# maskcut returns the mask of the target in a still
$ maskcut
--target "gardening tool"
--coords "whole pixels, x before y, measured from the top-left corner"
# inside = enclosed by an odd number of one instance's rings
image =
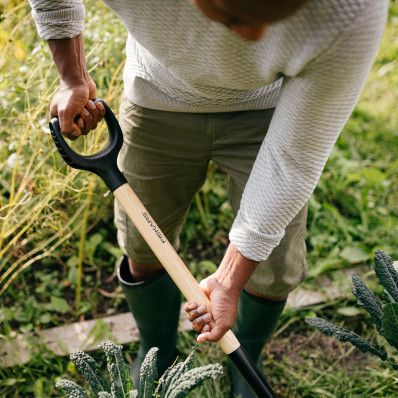
[[[98,99],[94,102],[100,101],[105,107],[105,119],[109,134],[109,141],[107,146],[96,154],[85,156],[77,153],[71,149],[62,136],[58,118],[53,118],[50,122],[50,129],[52,137],[58,150],[67,164],[74,168],[93,172],[101,178],[112,192],[161,263],[186,298],[199,304],[204,304],[210,309],[210,301],[201,289],[197,282],[153,219],[131,188],[117,165],[117,157],[123,142],[122,131],[114,114],[102,99]],[[239,342],[231,330],[228,330],[218,342],[221,349],[226,353],[259,398],[270,398],[274,397],[273,391],[242,349]]]

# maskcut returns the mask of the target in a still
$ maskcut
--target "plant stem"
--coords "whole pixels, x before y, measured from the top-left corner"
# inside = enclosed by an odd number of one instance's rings
[[[195,203],[197,207],[200,217],[202,224],[205,228],[206,231],[209,231],[210,227],[208,218],[206,213],[203,207],[199,191],[195,196]]]

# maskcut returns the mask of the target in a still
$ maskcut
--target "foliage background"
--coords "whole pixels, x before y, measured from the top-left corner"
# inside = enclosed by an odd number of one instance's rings
[[[56,151],[48,133],[48,105],[58,85],[58,78],[45,42],[39,39],[26,2],[3,0],[0,4],[0,293],[0,331],[2,339],[74,321],[99,317],[127,310],[113,272],[115,258],[119,255],[112,218],[112,199],[97,177],[67,168]],[[390,14],[382,45],[360,101],[337,143],[311,202],[307,235],[309,272],[305,286],[316,291],[325,279],[337,284],[342,275],[338,270],[355,267],[367,273],[374,250],[379,247],[398,260],[398,111],[398,2],[390,2]],[[352,297],[297,311],[286,311],[276,335],[269,345],[264,365],[271,382],[283,396],[317,397],[398,396],[397,376],[381,364],[374,364],[365,357],[308,329],[303,320],[306,316],[321,315],[373,338],[375,334],[364,312],[352,309]],[[197,278],[201,278],[212,272],[222,256],[233,215],[227,200],[227,181],[214,164],[209,169],[208,180],[194,202],[182,236],[182,256]],[[125,32],[119,21],[102,3],[88,0],[85,36],[88,64],[101,96],[117,111],[122,90],[121,71],[123,67]],[[0,370],[0,395],[9,397],[35,397],[60,396],[53,386],[56,375],[75,375],[75,370],[67,358],[57,358],[41,350],[27,366]],[[107,137],[103,128],[75,144],[85,153],[96,151]],[[215,347],[201,347],[197,361],[224,360]],[[225,378],[223,383],[205,388],[198,396],[222,396],[229,388]],[[186,332],[178,342],[182,355],[188,354],[194,336]],[[134,358],[136,345],[127,348],[130,359]]]

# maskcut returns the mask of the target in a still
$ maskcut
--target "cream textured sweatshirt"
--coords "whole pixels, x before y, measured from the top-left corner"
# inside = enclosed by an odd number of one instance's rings
[[[127,60],[124,72],[125,93],[134,102],[143,107],[178,112],[216,112],[276,108],[270,127],[259,152],[243,194],[241,205],[230,232],[230,239],[245,256],[254,260],[265,260],[284,235],[286,227],[308,200],[318,181],[328,156],[341,130],[354,108],[376,53],[385,23],[388,6],[388,0],[310,0],[299,12],[287,19],[270,26],[264,38],[258,42],[247,42],[220,24],[208,20],[187,0],[105,0],[107,4],[116,12],[128,30]],[[29,0],[40,36],[46,39],[74,37],[84,30],[84,8],[81,0]]]

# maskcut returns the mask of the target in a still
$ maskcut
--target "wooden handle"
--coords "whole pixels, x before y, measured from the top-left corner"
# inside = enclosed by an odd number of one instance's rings
[[[195,279],[186,266],[150,215],[136,195],[128,184],[124,184],[117,188],[113,193],[130,219],[136,227],[154,253],[187,300],[207,305],[210,309],[210,301],[204,293]],[[219,341],[220,348],[228,355],[239,348],[240,343],[230,329]]]

